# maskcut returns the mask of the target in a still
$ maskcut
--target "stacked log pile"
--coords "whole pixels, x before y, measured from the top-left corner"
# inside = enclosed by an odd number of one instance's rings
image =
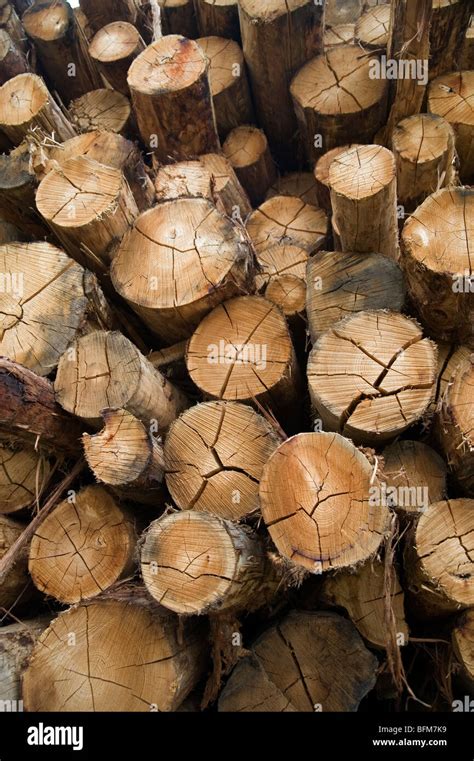
[[[160,711],[279,712],[450,709],[474,690],[474,84],[470,0],[319,3],[309,0],[80,0],[80,10],[64,0],[0,1],[0,703],[21,701],[26,711]]]

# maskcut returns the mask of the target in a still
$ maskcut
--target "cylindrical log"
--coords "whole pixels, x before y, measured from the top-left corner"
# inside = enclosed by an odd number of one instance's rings
[[[246,659],[239,661],[220,696],[218,711],[252,712],[266,710],[282,712],[356,712],[363,697],[374,687],[378,665],[376,657],[367,649],[353,624],[342,616],[329,612],[314,612],[293,610],[280,621],[272,625],[252,644],[250,665]]]
[[[319,206],[330,214],[332,213],[329,179],[329,173],[330,167],[334,159],[341,154],[356,147],[358,144],[349,144],[351,145],[339,146],[323,154],[317,161],[314,170],[314,175],[316,195],[316,200],[315,205]]]
[[[333,47],[346,44],[353,44],[355,35],[355,24],[338,24],[331,27],[327,26],[325,27],[324,38],[324,50],[326,51]]]
[[[434,336],[440,339],[474,346],[474,289],[472,279],[472,217],[474,210],[474,190],[469,188],[441,189],[429,196],[405,223],[402,234],[402,254],[401,263],[405,273],[409,292],[423,322]]]
[[[118,21],[124,21],[134,25],[137,20],[140,4],[140,0],[100,0],[100,3],[95,0],[79,0],[81,9],[87,18],[89,24],[94,33],[111,22]]]
[[[136,144],[113,132],[98,130],[85,133],[56,146],[49,148],[44,156],[33,156],[34,169],[38,177],[42,180],[50,169],[49,161],[56,162],[61,165],[69,159],[83,156],[122,171],[131,189],[139,210],[144,211],[154,204],[155,196],[153,184],[149,176],[149,170],[145,164],[141,152]]]
[[[186,398],[156,370],[130,341],[118,332],[97,331],[76,340],[60,359],[54,387],[57,399],[63,408],[84,419],[89,419],[100,425],[101,411],[107,408],[121,408],[128,411],[148,425],[154,421],[161,434],[188,404]]]
[[[329,171],[329,180],[334,226],[338,234],[342,250],[357,253],[379,253],[384,254],[396,260],[398,256],[398,236],[396,178],[396,168],[393,153],[380,146],[358,146],[338,155],[331,164]]]
[[[463,493],[474,498],[474,406],[473,401],[474,379],[474,359],[472,354],[455,367],[444,394],[437,424],[437,434],[449,465],[455,476],[457,482]]]
[[[43,593],[64,603],[75,604],[96,596],[110,587],[118,580],[132,574],[135,565],[134,558],[137,536],[132,518],[110,495],[102,486],[95,485],[85,487],[59,504],[45,519],[32,539],[29,554],[29,571],[36,587]]]
[[[241,125],[254,122],[253,108],[242,50],[236,42],[222,37],[210,36],[199,38],[197,42],[209,61],[209,77],[218,133],[223,141],[231,130]]]
[[[41,494],[48,480],[51,469],[49,462],[42,454],[31,447],[8,446],[7,444],[0,444],[0,514],[12,514],[31,506]]]
[[[398,204],[403,205],[409,213],[423,202],[428,195],[443,187],[452,186],[455,177],[454,160],[454,149],[455,139],[452,127],[446,120],[433,114],[417,114],[402,120],[393,130],[391,148],[395,157],[397,172],[397,194]]]
[[[328,226],[328,220],[324,211],[305,202],[299,198],[288,196],[274,196],[265,202],[248,217],[246,225],[247,231],[257,254],[273,245],[297,245],[305,249],[310,255],[323,248],[327,240]]]
[[[405,558],[405,574],[413,602],[413,610],[418,617],[432,618],[447,616],[474,605],[474,591],[472,581],[474,570],[474,499],[450,499],[431,504],[414,526],[412,536],[408,537]]]
[[[301,409],[300,379],[293,346],[284,316],[274,304],[259,296],[243,296],[235,298],[220,305],[204,318],[189,341],[186,357],[187,368],[192,380],[208,398],[251,402],[256,401],[270,408],[290,426],[295,426]]]
[[[447,471],[446,464],[437,452],[426,444],[419,441],[409,440],[401,440],[387,447],[383,451],[384,464],[380,478],[386,485],[384,497],[388,506],[395,508],[401,517],[415,518],[431,504],[446,498],[446,481]]]
[[[383,504],[373,505],[370,499],[370,487],[379,483],[373,476],[373,467],[363,453],[347,439],[336,433],[300,433],[287,440],[272,454],[264,467],[260,485],[260,498],[262,515],[271,537],[280,553],[293,563],[317,575],[326,570],[352,566],[374,555],[378,549],[388,525],[389,511]]]
[[[474,610],[470,609],[462,613],[457,620],[452,632],[451,638],[453,650],[460,668],[460,675],[463,683],[471,693],[474,693]]]
[[[472,2],[463,0],[433,0],[433,8],[430,27],[430,43],[429,72],[430,80],[445,73],[459,69],[460,58],[466,33],[469,26],[473,7]]]
[[[249,406],[229,401],[214,401],[193,406],[172,424],[166,439],[164,450],[167,486],[175,504],[182,510],[204,511],[225,519],[238,520],[259,510],[258,486],[264,464],[280,442],[278,435],[268,421]]]
[[[474,106],[473,102],[474,86],[474,71],[450,72],[432,81],[428,90],[428,108],[429,112],[445,118],[453,127],[456,139],[456,150],[459,158],[460,168],[459,172],[461,180],[468,185],[474,181]]]
[[[251,208],[250,202],[235,173],[228,160],[222,155],[215,153],[200,155],[200,161],[206,169],[211,175],[215,200],[217,207],[222,210],[235,219],[243,221],[250,212]]]
[[[200,36],[216,36],[240,42],[241,35],[240,31],[239,14],[239,5],[238,0],[195,0],[195,9]]]
[[[11,711],[23,711],[21,683],[22,674],[26,668],[34,645],[40,635],[49,624],[50,616],[46,615],[35,619],[30,619],[4,626],[0,630],[0,682],[2,686],[2,700],[4,706],[6,701],[11,701]]]
[[[161,12],[161,22],[163,35],[178,34],[190,39],[195,39],[198,35],[197,22],[195,12],[195,8],[193,0],[158,0],[158,4]]]
[[[292,172],[278,177],[268,191],[266,196],[267,200],[277,195],[298,197],[306,203],[315,206],[319,206],[316,191],[316,186],[315,179],[312,173],[308,172]]]
[[[185,160],[219,149],[219,145],[208,73],[209,65],[203,52],[197,43],[177,35],[168,35],[149,46],[136,58],[129,69],[128,82],[140,133],[144,144],[154,152],[160,162],[169,163],[175,160]]]
[[[295,318],[303,313],[305,309],[306,291],[306,267],[310,257],[303,247],[292,245],[275,245],[260,250],[257,256],[258,270],[256,277],[256,283],[257,291],[279,307],[291,325]]]
[[[104,426],[101,431],[94,435],[84,434],[82,440],[87,461],[97,480],[110,486],[121,496],[129,496],[132,501],[158,502],[161,497],[161,486],[164,476],[164,458],[161,444],[139,419],[123,409],[108,409],[103,412]]]
[[[239,126],[232,130],[228,135],[223,145],[223,152],[233,167],[253,206],[257,206],[264,201],[269,188],[276,179],[277,173],[268,145],[267,139],[262,130],[252,126]]]
[[[173,513],[153,522],[146,532],[141,555],[141,570],[146,587],[154,599],[165,607],[179,614],[205,614],[233,610],[254,610],[269,602],[276,592],[280,580],[261,542],[250,529],[207,513],[191,512]]]
[[[383,78],[370,78],[372,58],[357,45],[345,45],[331,49],[307,63],[293,79],[290,90],[304,143],[306,160],[313,166],[319,156],[337,146],[352,143],[355,135],[359,143],[370,143],[385,121],[387,100],[387,82]]]
[[[3,618],[5,613],[28,601],[31,596],[34,589],[28,573],[28,566],[27,562],[28,552],[27,548],[19,553],[15,563],[4,579],[0,583],[0,609]],[[0,560],[22,533],[24,525],[3,515],[0,515]]]
[[[355,254],[329,251],[323,252],[307,261],[307,278],[306,305],[309,333],[313,344],[325,332],[350,313],[367,310],[386,309],[394,311],[401,311],[406,301],[406,295],[402,272],[399,267],[392,259],[376,254]]]
[[[0,353],[32,370],[39,375],[49,375],[57,365],[59,359],[76,336],[100,328],[111,327],[112,317],[95,277],[67,256],[63,251],[45,242],[32,243],[11,243],[0,247],[0,270],[5,278],[9,293],[3,293],[2,300],[8,313],[5,317],[0,332]]]
[[[393,567],[388,600],[391,611],[387,612],[386,571],[384,562],[377,558],[354,569],[345,569],[325,579],[322,592],[323,601],[335,606],[344,608],[361,635],[371,647],[389,649],[391,642],[391,630],[396,631],[398,643],[408,644],[408,628],[405,620],[404,607],[404,593],[398,578],[397,570]]]
[[[178,623],[177,618],[143,597],[140,588],[131,588],[116,596],[73,607],[59,615],[39,638],[23,678],[23,698],[26,711],[117,711],[124,712],[175,711],[200,679],[206,666],[205,651],[205,632],[194,621]]]
[[[2,0],[0,7],[0,29],[6,31],[12,39],[15,44],[25,53],[28,52],[28,48],[23,27],[18,14],[13,3],[8,0]]]
[[[127,132],[130,126],[131,114],[131,107],[129,99],[121,93],[114,90],[101,88],[90,91],[70,103],[69,110],[71,120],[78,132],[89,132],[95,130],[101,130],[113,132],[120,134]]]
[[[68,253],[80,263],[100,272],[110,263],[114,244],[120,241],[138,214],[138,209],[130,189],[121,171],[82,156],[68,160],[50,171],[40,184],[36,196],[36,203],[38,210],[61,242]]]
[[[366,50],[372,50],[380,54],[384,52],[388,44],[391,10],[390,4],[382,4],[366,10],[356,22],[354,36],[356,41]]]
[[[139,31],[132,25],[126,22],[117,21],[107,25],[98,31],[89,45],[89,54],[112,87],[125,95],[129,94],[127,79],[128,70],[132,62],[142,51],[145,47],[145,43],[140,36]]]
[[[295,140],[297,125],[289,90],[291,79],[308,60],[322,51],[323,19],[324,8],[310,0],[299,0],[289,6],[287,0],[276,0],[272,2],[249,0],[239,0],[239,11],[244,55],[248,66],[259,124],[268,138],[272,152],[277,160],[286,163],[295,164],[296,147]]]
[[[35,195],[37,187],[37,180],[31,166],[29,148],[26,141],[0,157],[0,214],[2,218],[20,229],[28,237],[43,239],[47,233],[47,228],[37,210],[35,202]]]
[[[0,129],[14,145],[19,145],[32,129],[38,139],[52,138],[57,141],[61,142],[70,138],[76,134],[74,128],[56,104],[41,78],[34,74],[25,73],[8,80],[0,89]]]
[[[245,291],[250,267],[249,249],[229,220],[219,213],[209,200],[195,198],[163,202],[139,216],[134,227],[124,238],[115,257],[111,271],[112,282],[116,290],[140,316],[153,332],[168,345],[189,337],[204,315],[221,302]]]
[[[0,439],[8,441],[12,440],[43,447],[48,451],[55,453],[58,457],[75,456],[80,452],[80,436],[83,430],[82,424],[64,412],[55,401],[53,386],[50,381],[37,375],[23,366],[6,359],[0,359]]]
[[[88,42],[76,21],[72,7],[64,0],[42,0],[33,5],[23,14],[22,22],[27,35],[33,42],[43,71],[52,90],[57,91],[61,99],[65,104],[89,91],[100,87],[102,83],[98,69],[88,54]]]
[[[28,72],[29,68],[26,58],[22,50],[16,46],[8,33],[4,30],[0,29],[0,86],[10,79],[20,74]]]
[[[416,321],[395,312],[375,310],[359,312],[338,322],[318,339],[313,348],[308,361],[308,382],[312,402],[326,429],[338,431],[358,443],[374,445],[394,438],[423,416],[434,394],[437,369],[435,344],[425,337]]]

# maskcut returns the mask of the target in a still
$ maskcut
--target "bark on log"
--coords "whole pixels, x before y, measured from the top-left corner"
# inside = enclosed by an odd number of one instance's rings
[[[471,20],[471,25],[467,28],[460,59],[460,69],[464,71],[474,69],[474,24]]]
[[[53,512],[47,516],[33,537],[30,546],[28,567],[35,586],[43,593],[67,604],[75,604],[94,597],[112,586],[115,582],[132,574],[135,566],[134,560],[137,537],[132,516],[114,500],[102,486],[87,486],[57,505]]]
[[[347,439],[335,433],[300,433],[285,441],[270,457],[264,467],[260,485],[260,499],[263,518],[272,539],[280,553],[291,562],[315,574],[328,570],[353,566],[375,554],[388,527],[389,511],[384,504],[374,505],[370,500],[369,488],[379,483],[366,456]]]
[[[474,406],[472,402],[474,385],[474,363],[472,354],[455,367],[444,394],[437,422],[437,435],[449,465],[462,492],[474,498]]]
[[[252,647],[253,658],[250,664],[245,660],[238,663],[220,697],[218,710],[227,712],[236,711],[242,712],[268,710],[283,712],[293,711],[315,713],[357,711],[360,701],[375,685],[378,662],[374,655],[367,649],[352,623],[335,613],[291,611],[284,619],[272,626],[255,641]]]
[[[2,294],[1,301],[5,310],[0,331],[0,354],[29,368],[39,375],[46,376],[54,370],[61,356],[77,335],[112,326],[113,317],[94,276],[72,260],[61,250],[45,242],[33,243],[13,243],[0,247],[0,270],[12,286],[8,293]]]
[[[26,53],[28,50],[28,46],[24,30],[18,14],[13,4],[7,0],[2,0],[0,7],[0,28],[6,31],[12,39],[16,45]]]
[[[223,145],[223,152],[233,167],[253,206],[257,206],[264,201],[269,188],[276,179],[277,175],[276,168],[269,150],[267,139],[263,131],[254,126],[238,126],[229,133]]]
[[[101,88],[90,91],[70,103],[69,110],[71,120],[78,132],[89,132],[95,130],[103,130],[123,134],[129,132],[131,127],[131,107],[129,99],[121,93],[114,90]]]
[[[138,209],[130,189],[121,171],[99,163],[89,158],[79,156],[69,159],[50,171],[40,184],[36,196],[36,203],[38,210],[69,254],[80,263],[101,274],[111,261],[114,245],[120,241],[138,214]]]
[[[123,712],[174,711],[196,685],[205,668],[205,634],[202,627],[194,622],[184,622],[180,637],[177,618],[166,613],[141,595],[140,588],[131,588],[128,592],[69,609],[59,615],[39,638],[23,678],[23,698],[26,711],[119,711]],[[71,647],[71,634],[75,645]]]
[[[87,18],[90,26],[94,33],[111,22],[118,21],[124,21],[133,24],[137,21],[140,4],[139,0],[100,0],[100,3],[95,0],[80,0],[80,7]]]
[[[255,121],[253,108],[242,50],[238,44],[232,40],[216,36],[210,36],[197,39],[198,44],[209,61],[209,78],[215,113],[217,129],[221,140],[224,140],[229,132],[240,125],[251,123]]]
[[[18,75],[29,71],[29,66],[25,56],[21,48],[17,47],[6,30],[0,29],[0,85],[2,85],[7,81]]]
[[[80,437],[83,427],[77,420],[65,413],[55,401],[52,383],[20,365],[4,358],[0,362],[0,439],[4,441],[18,441],[39,446],[61,458],[68,456],[77,456],[80,451]]]
[[[269,407],[288,426],[295,427],[301,412],[301,401],[300,376],[291,339],[284,316],[274,304],[259,296],[244,296],[235,298],[220,305],[204,318],[189,341],[186,357],[187,368],[192,380],[207,398],[252,402]]]
[[[411,440],[402,440],[391,445],[383,450],[384,463],[382,470],[381,481],[387,484],[387,501],[390,506],[395,508],[400,516],[404,518],[414,518],[427,509],[429,505],[445,498],[447,493],[446,479],[447,475],[447,470],[445,462],[436,451],[423,442]]]
[[[246,291],[250,266],[248,247],[228,219],[218,212],[210,201],[195,198],[164,202],[141,215],[133,228],[124,238],[115,257],[111,271],[112,282],[116,290],[130,305],[157,336],[167,345],[189,337],[205,314],[222,301]],[[137,261],[137,250],[141,255]]]
[[[63,114],[53,99],[42,79],[35,74],[25,73],[8,80],[0,89],[0,129],[14,145],[19,145],[31,129],[39,140],[51,138],[57,141],[61,142],[72,137],[76,134],[75,129]]]
[[[348,144],[332,149],[323,154],[317,161],[314,170],[314,175],[316,190],[316,204],[326,211],[329,215],[332,213],[329,178],[329,173],[330,167],[334,159],[344,152],[360,146],[356,144]]]
[[[409,635],[404,612],[404,593],[399,581],[395,567],[388,590],[384,562],[377,559],[363,564],[355,569],[343,570],[325,579],[322,592],[323,600],[335,606],[344,608],[361,635],[369,645],[376,648],[389,649],[391,642],[391,630],[397,633],[397,644],[407,644]]]
[[[108,409],[103,412],[104,426],[101,431],[94,435],[84,434],[82,440],[86,459],[97,480],[108,485],[121,497],[147,504],[159,504],[163,497],[161,485],[164,478],[164,461],[162,445],[159,441],[141,421],[125,410],[121,409]]]
[[[23,14],[22,23],[29,38],[33,41],[38,58],[51,89],[58,92],[61,99],[65,104],[89,91],[101,87],[102,83],[98,69],[88,53],[88,42],[76,20],[72,7],[64,0],[41,0],[32,6]]]
[[[195,39],[198,35],[197,23],[194,4],[193,0],[158,0],[161,12],[161,19],[162,31],[164,35],[177,34],[181,35],[189,39]]]
[[[331,164],[329,171],[329,181],[333,214],[333,223],[339,237],[342,250],[357,253],[380,253],[398,260],[398,235],[396,181],[396,167],[392,152],[380,146],[371,145],[355,147],[336,157]]]
[[[444,118],[452,125],[456,139],[456,149],[460,164],[460,177],[464,184],[471,184],[474,179],[474,106],[472,102],[474,90],[474,71],[450,72],[433,80],[430,84],[428,91],[428,111]]]
[[[421,319],[431,333],[439,339],[474,346],[474,289],[472,285],[473,266],[471,261],[472,235],[472,216],[474,208],[474,190],[469,188],[441,189],[428,197],[406,222],[402,234],[402,254],[401,263],[405,273],[409,292],[417,308]]]
[[[98,31],[89,45],[89,55],[112,87],[125,95],[130,94],[127,82],[128,69],[133,61],[145,48],[145,44],[136,27],[126,22],[117,21],[107,25]]]
[[[274,196],[265,202],[248,217],[246,224],[247,231],[257,254],[273,245],[297,245],[305,249],[310,255],[323,248],[327,240],[328,228],[328,220],[324,211],[305,202],[298,198],[287,196]]]
[[[474,602],[474,591],[472,581],[474,570],[474,499],[449,499],[432,504],[420,517],[413,530],[412,536],[408,537],[405,558],[405,570],[408,583],[408,589],[412,596],[413,610],[419,618],[440,618],[472,606]]]
[[[309,333],[313,344],[325,332],[350,313],[368,310],[387,309],[398,312],[403,309],[406,299],[406,295],[402,272],[399,267],[392,259],[376,254],[355,254],[329,251],[321,253],[307,262],[307,282],[306,305]]]
[[[255,533],[249,529],[205,512],[188,512],[170,514],[153,522],[146,532],[141,554],[141,570],[146,587],[153,598],[163,606],[181,615],[214,613],[245,610],[252,611],[268,603],[277,591],[280,579],[261,542]]]
[[[219,149],[219,144],[208,74],[209,65],[205,56],[198,44],[179,35],[168,35],[149,46],[136,58],[129,69],[128,82],[141,136],[145,145],[150,147],[160,162],[169,163],[175,160],[185,160]]]
[[[249,406],[229,401],[215,401],[196,405],[187,411],[172,424],[165,442],[164,452],[167,486],[175,504],[182,510],[204,511],[221,518],[237,521],[259,510],[258,486],[264,464],[280,442],[280,438],[268,421]]]
[[[457,620],[451,636],[452,645],[455,656],[460,668],[460,675],[463,683],[472,694],[474,691],[474,609],[463,612]]]
[[[344,45],[332,49],[308,62],[292,80],[290,90],[304,145],[306,161],[313,167],[316,160],[324,153],[338,146],[351,143],[356,134],[359,143],[370,143],[385,121],[387,102],[387,82],[382,78],[371,78],[373,59],[357,45]]]
[[[20,606],[29,601],[34,591],[28,572],[27,560],[28,554],[27,549],[18,554],[15,564],[0,583],[0,610],[3,618],[5,613],[15,609]],[[4,556],[8,550],[22,533],[24,526],[20,523],[0,514],[0,559]]]
[[[240,0],[239,10],[243,49],[249,72],[259,123],[267,136],[272,152],[277,160],[287,164],[294,164],[296,153],[295,137],[297,126],[289,90],[291,79],[308,60],[322,52],[323,18],[323,6],[318,6],[311,0],[298,0],[288,5],[286,0],[257,1],[253,0]]]
[[[355,25],[354,36],[356,41],[366,50],[372,50],[381,55],[385,50],[387,46],[389,38],[391,9],[390,4],[382,4],[366,10],[357,21]]]
[[[430,27],[429,68],[430,80],[445,73],[454,71],[459,69],[460,57],[466,33],[470,23],[471,15],[474,9],[473,3],[469,0],[433,0],[433,8]]]
[[[27,236],[16,227],[12,224],[8,222],[2,217],[0,220],[0,246],[10,242],[19,241],[23,241]]]
[[[454,160],[455,155],[454,151],[455,139],[453,129],[446,120],[433,114],[417,114],[402,120],[393,130],[391,148],[395,157],[397,172],[397,202],[406,208],[406,212],[412,212],[430,195],[441,188],[453,185],[455,177]]]
[[[7,444],[0,444],[0,514],[12,514],[31,506],[41,494],[48,480],[51,470],[49,461],[40,453],[31,447],[8,446]]]
[[[50,616],[45,615],[35,619],[29,619],[22,622],[13,623],[0,629],[0,682],[2,686],[1,701],[11,701],[15,708],[10,709],[19,711],[23,708],[21,684],[21,676],[27,666],[33,647],[39,636],[47,627],[50,621]]]
[[[316,412],[326,429],[337,431],[359,443],[371,446],[394,438],[402,433],[424,415],[434,395],[437,371],[435,344],[424,336],[417,322],[395,312],[375,310],[359,312],[342,320],[320,337],[313,348],[308,361],[308,380],[311,399]]]
[[[97,425],[101,424],[101,411],[107,408],[121,408],[129,412],[146,424],[156,421],[159,432],[163,432],[187,405],[185,397],[156,370],[130,341],[118,332],[97,331],[76,340],[60,360],[54,386],[57,399],[63,408],[83,419],[89,419]]]
[[[30,153],[26,140],[17,147],[13,149],[8,153],[0,156],[0,213],[3,219],[16,226],[28,237],[43,239],[47,234],[47,227],[36,209],[35,196],[37,185],[37,180],[30,164]]]
[[[276,195],[285,196],[291,196],[299,198],[306,203],[315,206],[319,206],[316,189],[316,183],[313,174],[309,172],[292,172],[277,178],[267,193],[266,199],[268,200]]]
[[[200,36],[216,36],[240,42],[241,36],[239,18],[239,5],[238,0],[195,0],[195,9]]]

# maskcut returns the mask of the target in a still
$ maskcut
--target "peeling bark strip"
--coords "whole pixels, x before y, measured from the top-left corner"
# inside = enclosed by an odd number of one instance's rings
[[[447,469],[444,461],[437,452],[426,444],[418,441],[408,440],[401,440],[383,449],[383,457],[384,463],[380,479],[395,493],[395,497],[390,503],[397,511],[401,517],[415,518],[431,504],[442,500],[446,495],[446,485]]]
[[[22,23],[27,35],[33,42],[42,68],[52,90],[57,91],[65,104],[90,90],[100,87],[102,83],[99,72],[95,64],[89,56],[87,40],[77,22],[72,7],[64,0],[41,0],[28,9],[22,16]]]
[[[449,499],[432,504],[421,516],[407,541],[405,559],[406,577],[408,581],[408,588],[413,597],[415,613],[421,616],[432,617],[446,616],[474,605],[474,586],[472,580],[474,572],[474,499]]]
[[[366,648],[352,623],[335,613],[292,611],[278,624],[272,626],[254,642],[250,659],[241,660],[236,666],[219,699],[219,711],[257,712],[262,711],[336,712],[357,711],[360,701],[374,687],[378,663],[376,657]]]
[[[135,564],[134,560],[137,537],[132,516],[112,498],[102,486],[88,486],[79,491],[72,502],[69,498],[59,504],[43,522],[32,538],[29,554],[28,568],[34,583],[39,590],[63,603],[74,604],[96,596],[107,589],[119,579],[132,574]]]
[[[179,633],[177,618],[145,599],[138,588],[131,587],[125,595],[101,599],[63,612],[55,619],[38,640],[23,679],[23,698],[26,711],[113,711],[126,712],[175,711],[201,678],[205,665],[205,627],[194,622],[185,622]]]
[[[252,204],[256,206],[264,201],[268,189],[276,179],[276,168],[270,153],[266,136],[263,131],[251,126],[240,126],[232,130],[228,135],[223,147],[223,152],[233,167],[241,183],[247,192]]]
[[[233,299],[217,307],[202,320],[189,342],[186,357],[187,368],[192,380],[208,398],[254,402],[267,406],[288,425],[295,427],[298,423],[301,407],[299,403],[301,391],[301,380],[292,342],[284,316],[277,307],[266,299],[256,296],[246,296]]]
[[[115,257],[111,271],[112,283],[118,292],[162,341],[168,344],[188,338],[201,319],[217,304],[246,290],[251,265],[248,247],[230,221],[207,199],[182,199],[160,204],[139,216],[132,230],[125,235]]]
[[[128,82],[141,136],[145,145],[150,147],[160,162],[169,163],[175,160],[185,160],[219,149],[219,145],[208,75],[209,63],[198,44],[179,35],[168,35],[149,46],[133,61],[128,74]]]
[[[328,219],[326,214],[323,210],[309,204],[302,199],[290,196],[276,195],[266,201],[246,219],[246,228],[257,254],[273,245],[288,244],[298,245],[307,250],[308,254],[312,254],[323,248],[326,242],[328,233]]]
[[[431,82],[428,92],[428,110],[432,113],[443,117],[452,125],[456,139],[456,149],[460,164],[460,179],[467,184],[473,183],[474,177],[474,105],[473,101],[474,85],[474,71],[463,71],[461,72],[452,72],[439,77]]]
[[[5,312],[0,331],[0,354],[22,364],[42,376],[49,375],[56,366],[60,357],[78,334],[82,334],[112,325],[112,315],[94,276],[68,257],[63,251],[45,242],[33,243],[11,243],[0,247],[0,271],[6,280],[1,297]]]
[[[141,568],[146,587],[156,601],[179,614],[203,614],[233,610],[254,610],[268,602],[276,592],[280,580],[259,539],[250,529],[202,512],[187,512],[170,514],[152,523],[147,532],[141,555]]]
[[[204,511],[225,519],[238,520],[259,510],[258,487],[264,464],[281,441],[268,421],[248,406],[234,402],[217,401],[199,404],[186,411],[172,425],[166,439],[164,452],[167,486],[176,505],[184,510]]]
[[[474,190],[467,188],[442,189],[429,196],[406,222],[402,234],[402,256],[401,263],[406,275],[409,292],[424,323],[432,334],[439,339],[461,343],[474,347],[474,259],[472,254],[474,238],[473,218],[474,210]]]
[[[125,409],[147,425],[154,421],[160,432],[166,430],[170,424],[187,405],[185,397],[154,368],[131,342],[118,332],[96,331],[75,341],[67,352],[61,357],[54,386],[57,399],[64,408],[81,418],[90,420],[96,425],[100,424],[102,410],[112,407]]]
[[[360,143],[370,143],[385,121],[387,101],[388,82],[380,78],[371,78],[371,57],[357,45],[344,45],[334,48],[308,62],[296,75],[291,83],[290,91],[299,125],[304,140],[306,161],[312,166],[321,154],[340,145],[352,143],[355,135]]]
[[[60,457],[77,455],[80,451],[80,437],[83,427],[77,420],[65,413],[55,401],[52,383],[20,365],[5,358],[0,358],[0,439],[7,441],[11,440],[36,445],[56,454]]]
[[[369,501],[369,487],[378,484],[368,459],[347,439],[332,433],[301,433],[287,440],[273,453],[265,465],[260,483],[260,496],[262,515],[271,537],[281,554],[294,563],[316,574],[327,570],[352,566],[368,558],[376,552],[388,527],[389,511],[385,505],[371,505]]]
[[[342,250],[358,253],[380,253],[397,260],[398,256],[397,190],[396,177],[396,167],[393,154],[382,146],[368,145],[355,147],[335,157],[329,169],[329,182],[333,215],[333,229],[338,235]]]
[[[342,320],[320,337],[313,348],[308,361],[308,380],[312,402],[326,429],[337,431],[352,438],[355,442],[372,445],[392,439],[404,431],[425,413],[435,392],[436,370],[436,345],[427,338],[423,338],[422,330],[415,321],[395,312],[370,311],[357,313]]]
[[[239,12],[243,49],[249,72],[258,120],[268,138],[274,158],[295,164],[297,124],[289,90],[291,79],[308,60],[322,52],[323,16],[323,6],[316,5],[312,0],[239,0]]]
[[[474,406],[473,402],[474,382],[474,363],[472,354],[463,359],[456,366],[452,367],[453,373],[450,377],[443,397],[436,428],[438,437],[448,462],[463,493],[474,498]]]
[[[89,46],[89,54],[112,87],[125,95],[129,94],[127,79],[128,70],[134,58],[142,52],[145,47],[145,43],[140,36],[139,31],[132,25],[126,22],[116,21],[105,26],[97,32]]]
[[[33,130],[38,140],[54,137],[55,141],[63,141],[73,137],[76,133],[73,127],[56,104],[41,78],[34,74],[25,73],[8,80],[0,89],[0,129],[14,145],[19,145],[28,134],[29,130]]]

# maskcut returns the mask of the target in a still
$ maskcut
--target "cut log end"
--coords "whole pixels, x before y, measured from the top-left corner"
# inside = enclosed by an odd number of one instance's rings
[[[410,440],[402,440],[391,445],[383,450],[384,461],[382,481],[386,482],[388,488],[387,493],[387,503],[403,516],[414,517],[428,508],[430,504],[442,500],[446,495],[446,486],[447,468],[443,460],[435,450],[422,442]]]
[[[302,199],[288,196],[277,195],[266,201],[248,217],[246,225],[247,231],[258,254],[272,245],[292,244],[302,246],[310,255],[324,247],[328,230],[328,220],[326,214],[323,210],[306,203]]]
[[[68,108],[73,123],[81,133],[96,130],[103,130],[122,134],[128,126],[131,114],[131,107],[128,98],[119,91],[107,89],[98,89],[89,92],[73,101]]]

